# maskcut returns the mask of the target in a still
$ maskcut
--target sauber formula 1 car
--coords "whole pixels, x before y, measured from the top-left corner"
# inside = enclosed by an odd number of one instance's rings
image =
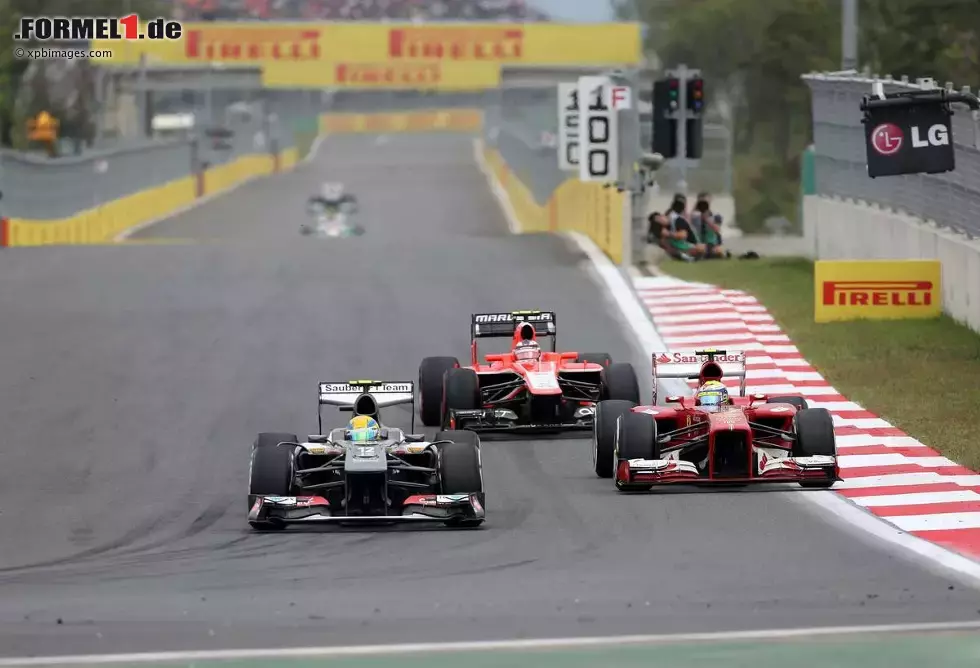
[[[807,488],[830,488],[840,477],[832,416],[825,408],[809,408],[806,400],[799,396],[745,395],[745,354],[740,351],[705,350],[653,354],[654,405],[640,406],[628,401],[604,401],[597,404],[593,442],[593,462],[596,475],[606,478],[614,477],[617,488],[624,491],[647,490],[656,485],[670,483],[740,483],[795,482]],[[694,397],[667,396],[665,406],[655,405],[657,380],[671,378],[697,380],[699,384],[725,377],[740,378],[739,396],[731,396],[731,406],[698,406]]]
[[[425,425],[453,429],[500,432],[534,430],[551,431],[592,429],[595,403],[606,398],[639,403],[639,392],[636,374],[630,363],[612,363],[610,355],[603,353],[558,352],[556,348],[556,319],[554,311],[515,311],[508,313],[473,314],[471,322],[471,366],[462,367],[454,357],[430,357],[423,360],[419,368],[420,416]],[[481,362],[476,343],[481,338],[512,338],[511,350],[506,353],[485,355]],[[536,348],[536,359],[518,359],[518,351]],[[538,337],[550,339],[550,351],[540,351]]]
[[[464,431],[441,431],[431,440],[384,425],[380,417],[380,407],[412,403],[412,428],[414,432],[415,387],[413,382],[355,381],[319,384],[320,418],[317,422],[322,433],[322,406],[331,405],[357,416],[373,417],[381,427],[376,441],[353,441],[343,426],[325,434],[309,435],[304,443],[290,433],[259,433],[251,453],[248,523],[255,529],[280,529],[291,523],[331,522],[350,523],[441,522],[448,526],[471,527],[484,523],[485,515],[482,465],[478,434]]]

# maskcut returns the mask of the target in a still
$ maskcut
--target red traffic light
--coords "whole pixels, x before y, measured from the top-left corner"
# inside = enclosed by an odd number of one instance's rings
[[[669,79],[669,86],[672,88],[679,88],[679,79],[674,78],[670,78],[672,79]]]

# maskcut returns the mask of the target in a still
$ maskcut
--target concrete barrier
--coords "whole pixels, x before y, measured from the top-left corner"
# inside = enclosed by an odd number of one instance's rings
[[[935,225],[920,218],[860,202],[817,195],[807,195],[804,199],[804,239],[811,259],[939,259],[942,263],[943,306],[945,313],[980,333],[980,241]]]
[[[230,162],[206,170],[201,176],[203,188],[199,187],[198,176],[188,175],[154,187],[103,203],[70,216],[53,220],[34,220],[15,218],[0,220],[0,246],[26,246],[92,244],[110,243],[125,230],[162,217],[186,207],[199,197],[212,196],[230,189],[248,180],[290,168],[297,163],[296,148],[290,148],[274,156],[266,154],[244,155]]]
[[[514,211],[520,233],[577,231],[589,237],[616,263],[622,263],[623,241],[623,231],[630,223],[629,198],[611,188],[604,188],[602,184],[581,182],[576,179],[568,179],[558,186],[544,205],[537,202],[529,186],[522,181],[507,163],[499,152],[486,146],[481,142],[477,149],[481,154],[484,162],[504,191]]]

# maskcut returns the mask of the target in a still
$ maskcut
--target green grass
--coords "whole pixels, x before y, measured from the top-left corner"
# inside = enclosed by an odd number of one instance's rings
[[[744,290],[759,299],[805,357],[840,393],[964,466],[980,471],[980,440],[977,436],[977,424],[980,417],[980,335],[946,316],[933,320],[865,321],[815,323],[813,315],[813,262],[797,258],[779,258],[750,261],[708,262],[692,264],[664,262],[659,269],[682,279],[710,283],[724,288]]]

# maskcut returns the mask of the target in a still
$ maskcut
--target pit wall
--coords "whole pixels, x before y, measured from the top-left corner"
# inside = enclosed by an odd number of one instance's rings
[[[544,205],[538,203],[529,188],[516,175],[498,151],[481,144],[479,148],[485,163],[505,192],[513,208],[521,233],[576,231],[589,237],[617,264],[622,262],[624,217],[629,220],[629,199],[612,188],[603,188],[602,184],[581,182],[576,179],[566,180],[556,189]]]
[[[806,195],[804,199],[804,239],[811,259],[832,260],[857,259],[939,259],[942,264],[943,312],[980,333],[980,241],[935,225],[919,218],[852,200],[845,200],[816,195]]]
[[[0,219],[0,246],[78,245],[111,243],[126,230],[175,213],[206,197],[212,197],[228,191],[250,180],[293,169],[301,159],[296,148],[289,148],[275,155],[263,154],[250,154],[197,174],[189,174],[176,180],[107,202],[65,218],[54,220]],[[474,109],[437,109],[424,111],[366,114],[361,113],[321,114],[318,120],[320,136],[349,133],[385,133],[445,131],[456,132],[478,132],[482,126],[482,112]]]

